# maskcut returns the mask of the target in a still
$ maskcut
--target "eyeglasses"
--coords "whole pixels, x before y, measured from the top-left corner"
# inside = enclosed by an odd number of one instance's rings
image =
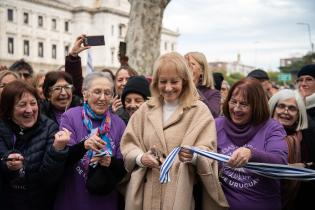
[[[280,111],[283,112],[288,111],[288,113],[292,114],[296,114],[298,112],[298,108],[295,106],[291,105],[287,106],[284,104],[280,104],[282,103],[278,104],[277,104],[276,108]]]
[[[298,84],[304,82],[307,84],[309,84],[315,81],[315,79],[311,77],[303,77],[305,78],[300,78],[296,80],[296,84],[297,82]]]
[[[94,97],[99,98],[103,95],[106,97],[112,97],[113,95],[113,91],[109,90],[108,90],[94,89],[96,90],[92,90],[91,92]]]
[[[239,108],[239,109],[243,110],[247,110],[249,108],[249,104],[248,104],[245,102],[237,102],[236,100],[230,99],[231,100],[227,103],[229,103],[229,107],[232,108],[234,108],[238,106]]]
[[[73,85],[69,84],[70,85],[58,86],[53,86],[51,87],[51,91],[60,92],[61,92],[63,88],[66,92],[68,92],[72,91]]]

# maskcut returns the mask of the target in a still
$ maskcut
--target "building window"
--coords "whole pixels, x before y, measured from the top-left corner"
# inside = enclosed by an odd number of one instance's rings
[[[171,45],[171,50],[174,51],[175,49],[175,44],[173,42]]]
[[[23,23],[25,24],[29,24],[29,13],[24,12],[23,15]]]
[[[168,43],[166,41],[164,44],[164,48],[166,51],[168,47]]]
[[[52,46],[52,58],[55,59],[57,58],[57,47],[54,43]]]
[[[113,46],[111,49],[111,64],[114,64],[115,56],[115,49]]]
[[[7,18],[9,22],[13,22],[14,18],[13,13],[14,15],[13,10],[14,9],[7,9]]]
[[[25,56],[29,56],[30,55],[29,50],[29,41],[28,40],[24,40],[23,47],[23,53]]]
[[[66,45],[64,49],[64,56],[67,56],[69,52],[69,45]]]
[[[38,25],[39,27],[43,27],[43,16],[38,16]]]
[[[43,42],[39,42],[38,45],[38,56],[40,57],[44,57],[44,49]]]
[[[56,19],[52,19],[52,30],[56,30],[57,28],[57,20]]]
[[[114,25],[112,25],[111,28],[111,35],[114,36]]]
[[[126,26],[123,24],[119,24],[119,37],[122,38],[123,38],[125,34]]]
[[[65,29],[65,32],[68,32],[69,30],[69,21],[65,21],[65,26],[64,24]]]
[[[8,39],[8,53],[10,54],[14,54],[14,38],[10,37]]]

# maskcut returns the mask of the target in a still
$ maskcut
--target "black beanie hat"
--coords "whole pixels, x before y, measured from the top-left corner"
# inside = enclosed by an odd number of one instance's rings
[[[254,70],[249,73],[248,73],[247,77],[251,77],[259,80],[270,80],[269,76],[268,75],[264,70],[260,69],[256,69]]]
[[[315,78],[315,64],[310,64],[303,66],[297,74],[298,79],[301,76],[306,75],[313,76],[311,77]]]
[[[143,97],[146,101],[150,95],[149,83],[148,82],[144,76],[134,76],[129,78],[122,92],[121,100],[123,104],[123,107],[125,107],[125,99],[128,93],[137,93],[143,96]]]

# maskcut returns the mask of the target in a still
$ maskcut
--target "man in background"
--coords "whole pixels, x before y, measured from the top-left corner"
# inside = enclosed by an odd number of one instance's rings
[[[18,75],[19,73],[20,78],[31,84],[32,84],[33,70],[32,66],[23,59],[20,59],[13,63],[9,68],[9,70],[16,72]]]
[[[263,88],[266,94],[268,99],[279,90],[273,86],[267,73],[267,72],[261,69],[256,69],[248,73],[247,77],[251,77],[256,79],[259,80],[259,81]]]

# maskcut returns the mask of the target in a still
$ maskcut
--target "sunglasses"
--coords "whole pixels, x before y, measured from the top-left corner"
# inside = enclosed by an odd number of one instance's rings
[[[21,78],[27,78],[31,77],[31,74],[29,73],[23,72],[25,73],[18,73]]]

